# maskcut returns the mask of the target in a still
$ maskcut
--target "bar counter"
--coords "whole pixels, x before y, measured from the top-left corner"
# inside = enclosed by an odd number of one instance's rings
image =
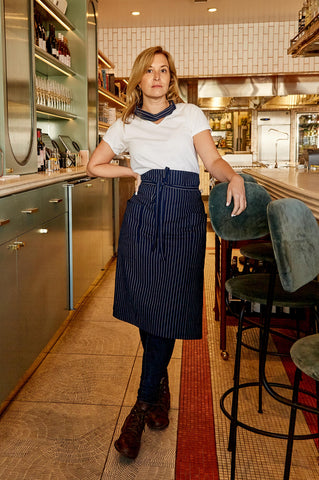
[[[304,169],[300,169],[295,167],[285,167],[281,168],[254,168],[244,169],[243,172],[252,175],[258,182],[260,184],[265,187],[273,199],[276,199],[288,197],[296,198],[304,202],[312,211],[318,222],[319,220],[319,173],[315,172],[309,172]]]
[[[78,167],[73,167],[60,170],[56,172],[52,172],[48,173],[44,172],[23,175],[0,177],[0,198],[17,193],[19,193],[63,181],[75,180],[86,175],[86,166],[80,166]]]

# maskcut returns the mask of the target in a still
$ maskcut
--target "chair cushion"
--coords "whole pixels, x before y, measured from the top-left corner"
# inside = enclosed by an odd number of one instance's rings
[[[237,276],[226,281],[225,286],[226,289],[232,296],[246,301],[258,303],[262,305],[266,305],[267,301],[270,274],[258,273],[256,274],[249,274]],[[317,306],[319,299],[319,282],[315,281],[311,282],[294,293],[287,292],[282,287],[279,277],[277,275],[275,286],[273,305],[281,307],[302,308]]]
[[[246,245],[240,248],[240,253],[246,257],[251,259],[258,260],[266,261],[271,263],[275,260],[273,248],[271,242],[266,243],[255,243]]]
[[[271,237],[278,269],[283,288],[290,292],[296,291],[299,288],[315,278],[319,272],[319,227],[316,220],[311,211],[304,202],[291,198],[286,198],[272,201],[268,206],[268,219]]]
[[[247,208],[239,215],[234,217],[230,216],[233,209],[233,200],[230,206],[226,207],[226,199],[228,183],[224,182],[216,185],[212,190],[209,197],[209,212],[212,226],[216,234],[225,240],[248,240],[262,237],[269,233],[267,217],[267,205],[272,200],[266,189],[257,183],[245,182],[245,187],[247,203]]]
[[[290,352],[292,360],[299,369],[306,374],[317,381],[319,381],[319,334],[315,334],[313,335],[307,336],[296,341],[291,348]]]

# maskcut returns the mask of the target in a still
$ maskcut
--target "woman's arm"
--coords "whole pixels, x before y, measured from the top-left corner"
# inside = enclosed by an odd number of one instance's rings
[[[209,130],[204,130],[193,137],[195,149],[202,160],[206,169],[208,170],[211,175],[221,182],[228,181],[229,183],[227,194],[226,205],[230,205],[232,198],[234,201],[234,207],[232,212],[232,216],[239,215],[246,207],[246,202],[244,182],[241,176],[237,174],[227,162],[222,159],[218,152],[210,132]]]
[[[133,177],[137,180],[138,176],[130,167],[121,166],[114,164],[110,164],[111,160],[115,155],[108,143],[102,140],[93,153],[88,163],[87,168],[87,174],[91,176],[111,178],[122,177]]]

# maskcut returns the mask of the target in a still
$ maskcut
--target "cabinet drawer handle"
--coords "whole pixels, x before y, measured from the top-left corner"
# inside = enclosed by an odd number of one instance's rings
[[[21,213],[32,214],[38,212],[39,209],[37,208],[27,208],[29,209],[22,210]]]
[[[61,198],[52,198],[54,199],[50,199],[49,202],[49,203],[53,203],[56,204],[61,202],[64,200]]]
[[[93,185],[91,183],[87,183],[86,186],[86,188],[91,188]]]
[[[9,223],[10,221],[10,219],[0,219],[0,226],[2,226]]]
[[[11,250],[16,251],[25,246],[25,243],[21,241],[14,241],[16,242],[12,242],[14,243],[9,245],[8,246],[7,248]]]

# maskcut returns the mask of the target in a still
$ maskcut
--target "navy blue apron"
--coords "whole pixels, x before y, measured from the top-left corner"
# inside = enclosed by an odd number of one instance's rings
[[[118,252],[113,313],[115,317],[135,325],[148,333],[166,338],[195,339],[202,337],[203,278],[207,219],[199,188],[199,175],[195,173],[167,169],[161,170],[151,170],[142,175],[138,194],[129,199],[123,221],[120,234]]]

